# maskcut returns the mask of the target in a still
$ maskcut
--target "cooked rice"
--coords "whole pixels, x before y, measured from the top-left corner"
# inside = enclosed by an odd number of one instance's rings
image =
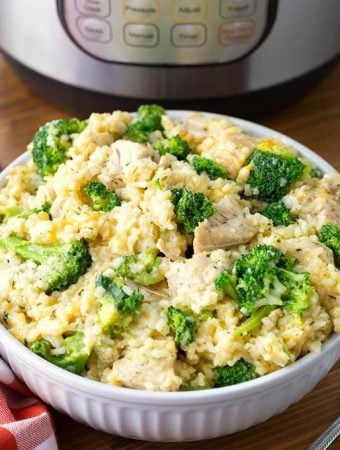
[[[340,275],[334,264],[332,252],[318,240],[316,233],[320,224],[319,208],[323,217],[339,221],[339,205],[327,184],[331,184],[339,196],[339,174],[329,175],[323,180],[312,179],[297,187],[284,200],[300,218],[297,222],[287,227],[272,227],[270,221],[259,214],[256,222],[256,234],[246,246],[237,244],[226,250],[216,248],[209,252],[196,254],[190,259],[184,259],[186,247],[192,242],[177,226],[170,188],[181,187],[205,194],[215,203],[231,195],[241,205],[245,204],[256,207],[256,200],[246,202],[239,197],[247,176],[247,167],[243,167],[258,139],[243,132],[228,119],[193,114],[179,123],[163,116],[163,125],[167,136],[178,134],[186,139],[195,153],[214,159],[228,169],[231,179],[212,180],[205,174],[198,175],[191,165],[170,155],[161,156],[149,146],[119,139],[132,119],[129,113],[117,111],[111,114],[92,114],[85,130],[76,137],[69,153],[71,158],[60,166],[56,174],[43,180],[37,174],[33,162],[11,169],[0,195],[0,205],[19,205],[24,209],[38,208],[46,201],[52,202],[51,219],[45,211],[25,218],[13,218],[0,224],[1,236],[14,234],[41,244],[65,243],[84,238],[88,243],[94,263],[89,271],[67,290],[46,295],[37,275],[41,269],[31,261],[22,262],[15,254],[0,247],[0,316],[10,332],[28,347],[37,339],[46,339],[59,351],[64,334],[77,330],[85,332],[85,345],[92,351],[84,376],[94,380],[138,389],[172,391],[178,390],[183,383],[189,383],[193,389],[209,386],[213,378],[213,367],[232,364],[241,357],[254,364],[258,374],[263,375],[285,366],[310,351],[320,351],[322,344],[333,331],[340,332]],[[243,316],[235,302],[222,296],[214,288],[214,280],[222,269],[230,269],[239,255],[257,243],[267,243],[278,247],[283,253],[298,258],[300,269],[310,272],[312,284],[317,292],[312,300],[312,307],[305,312],[301,320],[281,309],[273,310],[253,332],[241,337],[233,333]],[[146,250],[164,253],[166,260],[164,265],[167,282],[146,288],[140,287],[145,299],[139,314],[118,340],[103,333],[98,321],[95,292],[95,275],[113,267],[118,257]],[[166,311],[169,305],[191,308],[195,314],[207,308],[215,309],[215,316],[200,322],[194,342],[183,347],[186,353],[179,356],[167,322]],[[94,211],[87,203],[81,190],[93,179],[98,179],[116,191],[123,200],[122,205],[109,212]],[[119,167],[115,158],[115,148],[124,148],[130,163]]]

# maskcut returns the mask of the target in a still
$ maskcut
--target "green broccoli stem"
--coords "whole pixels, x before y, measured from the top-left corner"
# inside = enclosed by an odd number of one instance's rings
[[[0,237],[0,245],[3,247],[11,250],[23,258],[31,260],[39,264],[43,264],[48,257],[53,256],[57,252],[60,247],[58,246],[45,246],[31,243],[22,238],[13,235],[6,238]]]
[[[21,207],[17,205],[15,206],[8,207],[2,206],[0,206],[0,216],[3,216],[5,222],[7,222],[9,219],[14,218],[26,219],[32,215],[37,214],[41,212],[45,212],[49,214],[50,208],[51,208],[51,204],[52,203],[46,202],[39,208],[34,208],[29,210],[25,210]]]
[[[278,270],[278,274],[281,278],[282,283],[283,282],[287,281],[295,283],[303,282],[305,280],[306,272],[293,272],[290,270],[285,269],[285,268],[280,267],[276,270]]]
[[[0,206],[0,216],[4,216],[7,218],[16,216],[20,215],[23,212],[21,207],[17,206],[6,207],[4,206]]]
[[[240,336],[246,333],[259,326],[263,318],[270,314],[273,310],[277,308],[277,305],[266,305],[261,307],[257,310],[247,319],[238,327],[236,328],[235,333],[236,336]]]
[[[86,273],[86,272],[93,262],[87,245],[85,241],[74,241],[68,244],[50,246],[34,244],[22,238],[15,236],[11,236],[4,238],[0,236],[0,245],[5,248],[13,251],[24,259],[28,259],[45,266],[45,270],[42,279],[46,284],[45,292],[49,294],[54,291],[58,291],[66,289],[71,285],[77,282],[80,276]]]

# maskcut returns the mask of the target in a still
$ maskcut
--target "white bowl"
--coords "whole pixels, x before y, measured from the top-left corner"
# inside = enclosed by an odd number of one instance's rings
[[[0,325],[0,351],[2,356],[9,364],[18,377],[23,380],[32,391],[44,401],[78,421],[97,429],[131,438],[161,441],[178,441],[208,439],[236,432],[266,420],[272,416],[281,412],[305,395],[323,378],[336,362],[340,355],[340,335],[333,335],[327,340],[320,353],[310,353],[288,366],[277,371],[254,380],[237,385],[200,391],[178,392],[146,392],[108,385],[77,376],[49,363],[33,353],[13,337],[4,327]],[[265,127],[240,119],[232,118],[243,130],[259,137],[277,136],[312,162],[325,173],[335,171],[327,162],[304,146],[286,136]],[[25,153],[14,161],[9,168],[26,162],[30,154]],[[189,111],[168,111],[171,118],[180,119]],[[0,184],[3,184],[8,168],[0,176]]]

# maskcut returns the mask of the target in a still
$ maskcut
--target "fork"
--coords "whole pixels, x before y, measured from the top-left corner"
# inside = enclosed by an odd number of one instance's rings
[[[326,450],[335,440],[340,434],[340,417],[338,417],[318,438],[314,441],[310,447],[308,447],[308,450]]]

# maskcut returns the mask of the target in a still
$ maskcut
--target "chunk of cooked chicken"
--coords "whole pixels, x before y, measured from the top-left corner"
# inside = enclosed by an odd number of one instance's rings
[[[108,377],[109,382],[123,386],[151,391],[177,391],[182,381],[182,379],[175,374],[175,364],[177,353],[176,347],[173,338],[169,337],[162,339],[157,339],[147,338],[142,346],[137,348],[130,346],[126,351],[123,357],[114,362],[111,373]]]
[[[194,112],[182,118],[184,119],[179,122],[175,122],[165,115],[162,118],[162,124],[167,137],[178,135],[184,139],[194,148],[210,135],[219,133],[230,127],[234,127],[234,125],[228,118],[219,116],[208,116],[198,112]]]
[[[124,167],[139,160],[146,158],[155,158],[158,154],[152,148],[142,144],[126,140],[118,140],[111,145],[111,154],[109,159],[108,166],[110,170],[113,175],[121,173]]]
[[[218,133],[210,135],[197,147],[197,152],[202,156],[212,159],[227,169],[230,178],[235,180],[240,170],[244,165],[256,145],[256,139],[246,134],[241,132],[239,128],[234,126],[235,127],[229,127]]]
[[[339,202],[340,200],[340,176],[339,172],[334,172],[325,175],[322,180],[323,187],[325,188],[327,192],[334,196]]]
[[[105,168],[98,179],[105,184],[111,186],[113,185],[118,186],[123,184],[123,174],[127,167],[141,160],[146,159],[158,161],[159,157],[158,152],[154,151],[150,146],[126,140],[116,140],[110,147],[110,154]]]
[[[172,300],[172,304],[177,307],[190,307],[194,312],[198,313],[204,308],[211,307],[217,304],[222,297],[221,294],[216,291],[214,282],[220,272],[224,269],[231,269],[230,255],[220,249],[210,254],[202,253],[195,255],[190,259],[179,260],[172,262],[166,270],[165,268],[165,273],[168,283],[169,294]]]
[[[307,183],[291,191],[283,200],[286,205],[291,209],[292,214],[307,221],[307,222],[318,230],[326,223],[332,223],[340,226],[340,174],[336,172],[327,174],[320,180],[316,179],[312,179]]]
[[[330,263],[334,264],[333,254],[331,250],[323,244],[319,242],[315,235],[313,242],[313,237],[304,237],[287,239],[280,241],[279,246],[283,251],[286,254],[297,259],[302,268],[312,274],[314,271],[317,276],[318,272],[315,263],[315,258],[317,257],[319,262],[321,262],[326,265]]]
[[[334,328],[336,332],[340,332],[340,272],[334,265],[333,252],[318,240],[317,236],[312,236],[308,237],[303,237],[279,240],[278,247],[287,255],[297,259],[301,270],[309,272],[311,276],[311,281],[320,296],[320,301],[332,318],[334,323]]]
[[[193,244],[195,253],[210,251],[220,248],[227,249],[233,246],[243,244],[249,242],[255,235],[259,228],[259,220],[257,216],[250,213],[248,207],[243,206],[241,201],[231,195],[223,199],[216,204],[216,212],[209,218],[199,224],[194,231],[194,239]]]
[[[229,119],[225,117],[213,116],[207,116],[200,113],[195,112],[185,117],[182,121],[181,124],[193,137],[197,143],[202,142],[208,135],[215,134],[222,132],[228,128],[235,126]]]

